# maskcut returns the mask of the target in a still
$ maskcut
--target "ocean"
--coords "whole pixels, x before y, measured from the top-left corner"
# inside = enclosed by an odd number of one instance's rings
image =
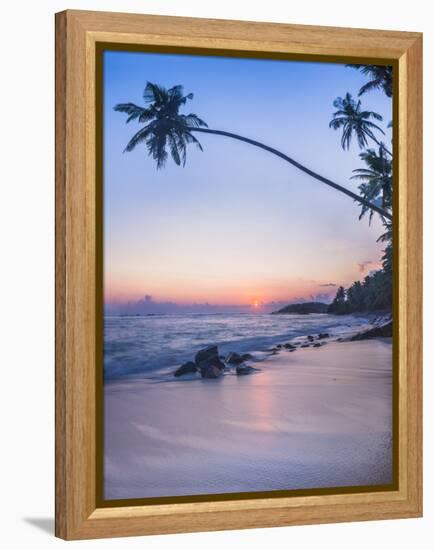
[[[104,320],[104,379],[116,379],[125,377],[156,378],[169,375],[185,361],[192,360],[198,350],[212,344],[218,345],[219,352],[224,355],[231,351],[246,353],[251,353],[257,362],[265,358],[270,347],[311,334],[328,333],[335,339],[370,325],[370,321],[366,318],[352,315],[338,316],[323,314],[298,315],[246,314],[198,314],[134,316],[106,316]]]

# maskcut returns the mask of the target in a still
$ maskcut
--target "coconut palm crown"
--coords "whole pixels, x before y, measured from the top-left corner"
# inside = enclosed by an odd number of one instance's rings
[[[378,89],[382,89],[387,97],[392,97],[392,67],[390,66],[369,65],[347,64],[348,67],[354,68],[370,78],[370,80],[360,88],[358,96],[361,96],[366,92]]]
[[[185,165],[186,159],[186,149],[188,144],[195,144],[199,149],[203,150],[199,141],[191,133],[192,128],[207,127],[206,123],[193,113],[186,115],[178,113],[180,108],[193,98],[193,93],[183,95],[183,87],[179,84],[168,89],[148,81],[143,94],[143,98],[148,107],[142,107],[132,103],[120,103],[115,106],[114,110],[128,114],[127,123],[135,121],[146,124],[130,140],[125,148],[125,152],[130,152],[139,144],[143,142],[147,145],[148,155],[153,157],[157,164],[157,168],[162,168],[166,163],[168,156],[167,147],[175,163]]]
[[[373,203],[388,211],[392,208],[392,162],[381,145],[378,152],[372,149],[368,149],[360,154],[360,158],[366,163],[367,168],[361,168],[353,170],[354,174],[351,178],[363,181],[359,187],[360,194],[368,201]],[[371,222],[374,211],[368,208],[366,205],[362,205],[362,210],[360,216],[360,220],[369,210]]]
[[[352,136],[355,135],[359,146],[362,149],[368,145],[368,139],[370,139],[379,145],[381,144],[374,135],[374,129],[384,134],[383,130],[369,119],[374,119],[380,121],[384,120],[381,115],[372,111],[362,110],[360,100],[355,101],[350,93],[346,93],[344,97],[339,97],[333,101],[333,105],[337,110],[333,113],[333,117],[328,126],[334,130],[343,129],[341,140],[342,150],[349,150],[351,144]],[[390,154],[388,150],[384,149]]]

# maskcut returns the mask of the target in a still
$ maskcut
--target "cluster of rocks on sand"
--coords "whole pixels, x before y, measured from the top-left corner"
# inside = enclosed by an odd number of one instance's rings
[[[245,375],[260,371],[246,363],[254,358],[250,353],[242,354],[235,352],[228,353],[225,357],[219,354],[218,345],[210,345],[196,353],[194,361],[188,361],[180,366],[174,373],[175,378],[185,375],[198,374],[203,378],[212,379],[218,378],[226,371],[234,369],[237,375]],[[354,341],[380,337],[388,337],[392,336],[392,320],[391,316],[376,318],[373,322],[373,327],[358,333],[347,337],[334,338],[328,333],[322,333],[296,338],[290,342],[280,343],[271,348],[266,350],[270,355],[275,355],[282,351],[293,352],[300,348],[319,348],[326,344],[329,339],[339,342],[344,341]]]
[[[220,355],[216,345],[211,345],[197,352],[193,361],[188,361],[181,365],[174,373],[174,377],[193,374],[200,374],[202,378],[206,378],[211,379],[218,378],[223,374],[225,370],[233,368],[238,376],[250,374],[260,371],[245,362],[254,358],[250,353],[241,354],[236,352],[229,352],[225,357]],[[304,340],[293,343],[287,342],[283,344],[279,344],[270,349],[266,350],[271,355],[275,354],[284,349],[291,352],[295,351],[299,347],[319,347],[325,343],[317,341],[330,337],[328,333],[324,333],[315,336],[309,335]]]
[[[189,361],[180,366],[174,373],[174,377],[178,377],[187,374],[199,373],[202,378],[219,378],[227,367],[234,367],[237,375],[249,374],[258,370],[244,363],[252,358],[252,354],[239,354],[235,352],[230,352],[226,357],[220,356],[216,345],[211,345],[201,350],[196,353],[194,361]]]
[[[293,341],[282,344],[278,344],[274,347],[267,351],[275,353],[279,352],[283,349],[293,352],[298,348],[319,347],[325,345],[324,339],[328,339],[331,335],[328,333],[321,333],[317,335],[309,335]]]

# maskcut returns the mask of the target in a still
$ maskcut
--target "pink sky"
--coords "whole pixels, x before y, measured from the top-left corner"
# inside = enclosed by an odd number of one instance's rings
[[[383,244],[376,241],[383,230],[381,222],[375,216],[370,226],[367,218],[359,220],[360,207],[350,198],[321,183],[267,152],[244,143],[218,136],[200,135],[204,152],[190,146],[185,167],[178,167],[170,160],[162,170],[157,170],[144,145],[124,155],[125,145],[140,126],[134,122],[125,125],[125,117],[112,109],[117,102],[132,101],[142,104],[143,87],[146,79],[165,85],[183,84],[186,92],[194,92],[194,97],[185,108],[185,112],[195,112],[213,128],[236,132],[279,149],[310,168],[354,191],[360,183],[351,179],[354,169],[363,166],[355,140],[350,151],[343,151],[340,144],[341,134],[329,128],[334,99],[348,91],[355,95],[366,78],[359,72],[340,64],[263,61],[167,55],[116,53],[107,54],[104,63],[105,76],[104,107],[104,264],[106,302],[138,300],[149,294],[158,302],[229,304],[250,304],[254,302],[287,301],[336,292],[329,284],[347,286],[380,266]],[[382,113],[388,146],[391,135],[386,123],[392,118],[392,101],[379,91],[361,97],[364,108]]]

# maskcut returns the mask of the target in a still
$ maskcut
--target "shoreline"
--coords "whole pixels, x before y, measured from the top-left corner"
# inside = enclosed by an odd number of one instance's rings
[[[139,355],[135,350],[130,358],[124,355],[116,355],[119,351],[123,354],[124,343],[118,334],[130,337],[129,333],[116,333],[112,337],[110,332],[105,337],[104,349],[106,356],[104,367],[104,383],[109,383],[114,380],[150,378],[154,380],[172,378],[174,374],[181,366],[195,361],[197,353],[211,346],[218,346],[218,356],[225,363],[219,367],[231,368],[231,365],[226,363],[226,358],[231,354],[249,357],[245,365],[254,366],[286,346],[296,349],[309,345],[317,347],[336,341],[347,340],[357,334],[361,334],[388,320],[390,316],[378,316],[378,312],[371,315],[360,314],[339,316],[326,314],[298,316],[292,322],[291,315],[280,315],[277,329],[266,324],[268,319],[278,317],[270,314],[264,318],[265,330],[250,324],[244,324],[238,336],[235,326],[230,332],[230,321],[224,321],[227,325],[226,334],[211,334],[212,330],[208,331],[204,330],[201,338],[193,337],[189,351],[182,341],[180,349],[177,343],[165,345],[166,338],[160,340],[162,360],[158,359],[159,348],[153,347],[150,360],[146,360],[145,342],[139,344],[143,350]],[[154,320],[148,320],[144,325],[142,320],[131,334],[135,334],[138,342],[143,334],[151,334],[154,329]],[[184,329],[180,333],[184,338],[194,333]],[[172,334],[175,326],[169,323],[166,334]],[[200,332],[202,326],[192,321],[194,328]],[[162,330],[161,321],[157,320],[158,330]],[[242,338],[233,338],[233,334]],[[249,316],[250,320],[257,316]],[[109,330],[114,331],[111,324]],[[322,332],[323,338],[318,338]],[[209,327],[213,326],[211,321]]]
[[[248,376],[236,376],[232,371],[217,380],[173,378],[159,381],[145,378],[113,380],[104,387],[105,397],[105,498],[137,498],[184,495],[384,484],[392,482],[392,354],[391,338],[349,342],[332,342],[320,348],[301,348],[294,353],[283,350],[261,361],[259,373]]]
[[[329,332],[322,332],[298,336],[275,344],[270,348],[259,352],[255,351],[243,354],[236,351],[231,351],[225,356],[218,353],[218,346],[212,344],[197,352],[194,359],[182,364],[173,372],[174,376],[187,379],[194,379],[198,374],[202,377],[215,379],[225,374],[235,367],[237,375],[246,375],[261,371],[248,363],[259,363],[283,351],[293,352],[310,347],[319,348],[332,342],[344,342],[387,337],[392,337],[392,316],[390,312],[383,312],[380,316],[377,312],[369,318],[359,315],[360,318],[368,320],[370,324],[352,331],[348,331],[343,335],[336,335]],[[203,363],[200,359],[201,355],[205,357]],[[263,353],[268,354],[263,357]],[[283,315],[291,315],[286,313]]]

